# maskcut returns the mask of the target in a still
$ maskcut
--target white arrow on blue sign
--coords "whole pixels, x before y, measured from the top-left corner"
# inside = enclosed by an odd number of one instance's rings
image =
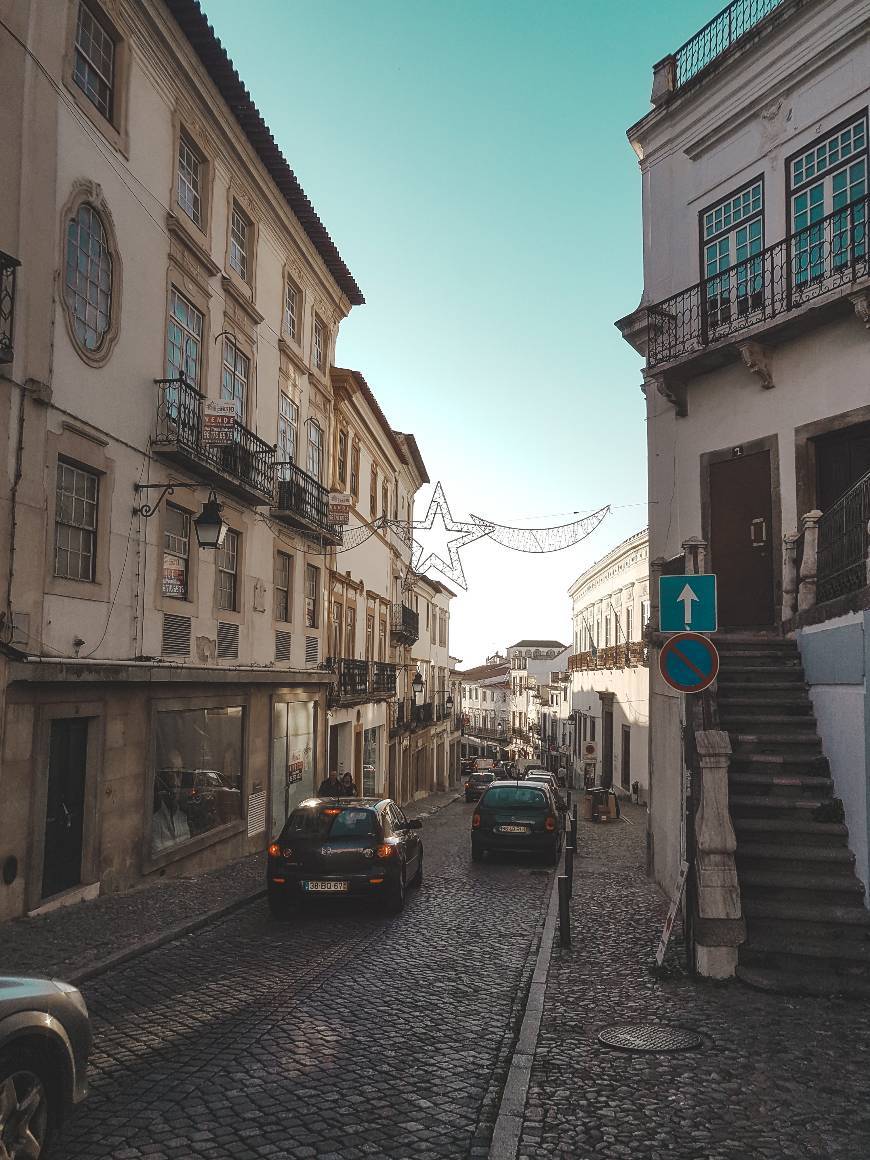
[[[661,576],[659,582],[659,610],[660,632],[715,632],[718,627],[716,574]]]

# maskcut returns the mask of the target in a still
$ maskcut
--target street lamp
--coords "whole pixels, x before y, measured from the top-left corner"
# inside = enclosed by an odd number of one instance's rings
[[[199,548],[218,549],[222,547],[228,528],[221,515],[222,505],[217,501],[216,493],[212,489],[207,500],[203,505],[201,513],[193,521]]]
[[[424,690],[424,680],[422,675],[418,668],[411,683],[414,698],[415,706],[419,707],[422,703],[422,698]]]

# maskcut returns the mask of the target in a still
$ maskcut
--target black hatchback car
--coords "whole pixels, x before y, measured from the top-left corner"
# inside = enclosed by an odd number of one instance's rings
[[[496,775],[490,770],[482,770],[484,771],[470,772],[466,780],[464,788],[466,802],[470,802],[478,800],[486,788],[496,780]]]
[[[543,856],[554,865],[559,859],[564,828],[564,807],[547,784],[536,784],[523,781],[497,781],[487,788],[472,816],[471,848],[473,861],[480,861],[487,851],[529,852]]]
[[[279,837],[268,847],[267,892],[270,911],[279,917],[306,898],[374,896],[393,912],[403,909],[407,885],[420,885],[423,874],[423,845],[419,832],[423,823],[418,819],[408,820],[398,805],[389,799],[368,798],[336,799],[312,798],[302,802],[288,817]]]

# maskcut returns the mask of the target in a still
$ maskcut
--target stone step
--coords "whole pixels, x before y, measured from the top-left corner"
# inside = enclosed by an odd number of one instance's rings
[[[852,874],[854,870],[855,856],[847,846],[813,846],[738,839],[736,857],[739,861],[765,863],[772,865],[782,864],[784,869],[790,870],[793,862],[805,863],[810,866],[814,864],[831,872],[845,872]]]
[[[738,752],[742,747],[757,752],[788,752],[803,751],[807,753],[818,752],[821,748],[821,739],[817,733],[804,733],[799,730],[765,733],[728,730],[733,752]]]
[[[753,931],[752,935],[739,949],[740,963],[767,966],[780,970],[808,971],[819,970],[831,970],[838,974],[866,974],[870,979],[870,940],[863,941],[826,938],[810,939],[792,935],[784,938],[768,932],[761,933]]]
[[[771,844],[780,843],[788,845],[799,841],[803,847],[814,846],[840,849],[848,846],[848,829],[844,824],[814,821],[802,818],[770,818],[746,816],[735,816],[732,821],[739,845],[743,841]]]
[[[775,665],[738,665],[720,666],[718,681],[720,685],[738,684],[755,686],[790,685],[805,686],[805,677],[801,666],[787,667]]]
[[[829,772],[829,761],[823,754],[811,754],[804,756],[785,753],[768,753],[749,751],[738,753],[733,753],[729,765],[729,770],[735,772],[757,772],[768,771],[793,775],[817,775],[826,776]]]
[[[733,656],[720,656],[720,674],[768,672],[787,674],[794,672],[803,673],[801,658],[798,654],[777,656],[766,654],[741,654]]]
[[[759,937],[769,937],[781,940],[850,942],[870,945],[870,914],[862,907],[841,907],[775,904],[767,900],[747,897],[743,906],[748,943]]]
[[[728,705],[719,705],[719,711],[723,727],[730,733],[751,733],[778,734],[787,729],[788,735],[802,739],[807,738],[811,739],[818,736],[816,719],[814,715],[806,714],[799,716],[761,711],[749,715],[744,711],[735,714]]]
[[[744,773],[740,772],[729,772],[729,789],[738,794],[774,792],[778,795],[789,797],[802,796],[808,794],[817,797],[831,797],[834,788],[832,778],[815,775],[790,775],[785,773],[763,772]]]
[[[742,696],[748,696],[753,699],[765,696],[781,696],[808,697],[808,687],[805,681],[786,678],[782,680],[771,678],[763,681],[742,679],[736,680],[729,680],[726,674],[725,680],[719,679],[717,690],[718,697],[727,702],[731,698]]]
[[[760,990],[777,993],[826,997],[841,996],[864,999],[870,997],[870,979],[837,974],[831,971],[796,972],[784,971],[752,965],[739,964],[736,970],[737,977],[747,985]]]
[[[745,688],[735,688],[730,691],[723,689],[719,691],[718,702],[720,717],[749,714],[754,715],[778,714],[791,718],[795,716],[810,716],[813,712],[813,705],[805,690],[795,688],[795,692],[768,693],[762,690],[754,696],[745,696]]]
[[[730,794],[729,803],[733,812],[740,814],[747,812],[757,817],[761,816],[758,811],[765,811],[768,816],[798,816],[809,817],[814,810],[828,803],[819,798],[805,797],[788,797],[780,795],[745,794]]]
[[[763,897],[771,901],[820,904],[847,908],[852,905],[863,909],[864,885],[854,877],[819,872],[805,873],[791,873],[783,869],[755,869],[741,868],[738,873],[742,899],[746,901],[752,898]]]

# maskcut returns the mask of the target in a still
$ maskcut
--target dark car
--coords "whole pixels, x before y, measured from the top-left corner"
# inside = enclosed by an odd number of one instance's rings
[[[408,820],[398,805],[389,799],[367,798],[312,798],[301,803],[289,816],[277,840],[268,847],[267,886],[269,907],[273,914],[280,917],[306,898],[375,896],[388,908],[396,913],[404,907],[406,886],[421,884],[423,873],[423,845],[419,833],[422,824],[419,819]]]
[[[472,817],[471,843],[473,861],[480,861],[486,852],[498,851],[527,852],[545,856],[553,865],[559,860],[564,826],[563,817],[564,809],[549,786],[521,781],[496,781],[486,789]]]
[[[496,776],[490,769],[485,771],[471,772],[468,776],[464,786],[466,803],[478,800],[486,788],[496,780]]]
[[[15,1160],[36,1160],[43,1155],[49,1135],[63,1120],[74,1105],[87,1095],[87,1062],[92,1040],[90,1022],[85,1002],[80,992],[69,984],[45,978],[0,977],[0,1156]]]

